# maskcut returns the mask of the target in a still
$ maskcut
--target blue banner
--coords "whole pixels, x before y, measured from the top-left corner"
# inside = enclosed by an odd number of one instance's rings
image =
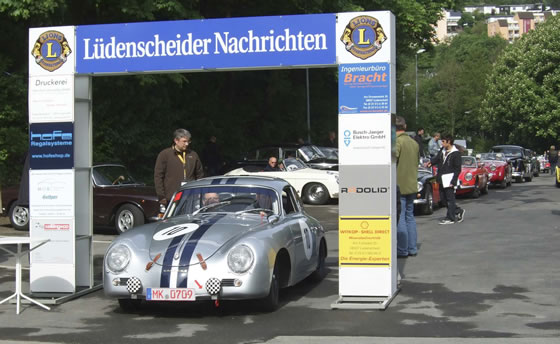
[[[390,113],[390,65],[387,63],[372,63],[370,64],[344,64],[339,66],[339,114],[352,113]]]
[[[63,122],[61,123],[38,123],[30,124],[30,146],[29,150],[30,158],[30,169],[70,169],[74,167],[73,139],[73,123],[69,122]]]
[[[336,14],[314,14],[287,16],[235,18],[200,20],[194,20],[77,26],[76,31],[76,73],[81,74],[203,70],[243,68],[270,68],[274,67],[336,65]]]

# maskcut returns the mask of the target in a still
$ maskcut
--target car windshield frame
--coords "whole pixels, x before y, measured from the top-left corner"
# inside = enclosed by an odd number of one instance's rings
[[[307,162],[315,159],[326,158],[326,157],[320,149],[314,145],[305,145],[298,148],[300,152],[302,157],[304,158],[305,162]]]
[[[285,158],[282,163],[284,167],[284,170],[289,172],[294,171],[300,170],[306,168],[308,168],[307,164],[299,159],[295,158]]]
[[[135,180],[124,165],[100,165],[92,167],[92,178],[96,186],[104,187],[126,185],[139,185],[140,183]]]
[[[280,199],[275,189],[266,186],[248,185],[206,185],[187,188],[178,191],[174,196],[174,200],[164,215],[164,219],[180,216],[213,213],[223,213],[236,215],[244,210],[258,209],[262,208],[271,210],[266,215],[279,215],[281,211]],[[204,203],[204,194],[218,194],[217,206],[213,206],[213,203]],[[261,215],[257,212],[253,213],[249,212],[242,212],[244,214],[254,214]]]
[[[504,153],[482,153],[480,154],[480,158],[481,160],[494,161],[507,161],[507,160],[504,155]]]
[[[493,147],[492,149],[493,153],[502,153],[506,156],[521,157],[523,156],[522,152],[522,148],[512,147]]]
[[[463,156],[462,159],[461,166],[466,167],[477,167],[477,161],[475,157],[469,156]],[[470,161],[470,163],[466,163]]]

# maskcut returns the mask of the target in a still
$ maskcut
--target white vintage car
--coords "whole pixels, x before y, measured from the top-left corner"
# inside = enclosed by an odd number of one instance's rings
[[[338,171],[321,170],[309,168],[305,163],[296,158],[286,158],[282,164],[281,171],[262,171],[260,167],[253,168],[250,166],[236,169],[225,174],[228,175],[251,175],[268,176],[281,178],[289,182],[296,190],[305,203],[315,205],[326,204],[332,198],[338,198],[339,188],[339,175]]]

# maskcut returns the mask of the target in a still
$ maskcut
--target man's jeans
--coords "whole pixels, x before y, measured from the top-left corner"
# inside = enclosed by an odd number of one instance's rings
[[[414,215],[414,201],[416,198],[416,194],[409,194],[407,195],[401,195],[400,199],[401,205],[401,212],[397,228],[397,254],[400,256],[405,256],[409,254],[417,254],[417,230]]]

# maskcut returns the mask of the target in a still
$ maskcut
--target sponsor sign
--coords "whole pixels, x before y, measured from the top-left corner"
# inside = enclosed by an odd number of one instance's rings
[[[34,28],[29,30],[29,52],[30,56],[29,63],[29,76],[62,74],[71,75],[74,73],[75,59],[75,35],[73,26],[66,27]]]
[[[348,64],[339,66],[339,114],[352,113],[390,113],[390,83],[391,79],[390,72],[390,65],[387,63],[377,63],[373,64]]]
[[[49,263],[50,264],[73,264],[74,257],[73,253],[74,223],[72,218],[40,218],[33,216],[30,222],[30,233],[34,238],[49,239],[49,243],[31,252],[33,264]]]
[[[50,75],[48,76],[33,76],[29,78],[29,123],[48,122],[72,122],[74,119],[74,79],[73,75]]]
[[[389,267],[391,263],[391,224],[390,217],[350,216],[341,216],[339,219],[339,266],[344,267]]]
[[[381,11],[377,12],[367,12],[339,13],[336,30],[337,44],[336,43],[337,57],[338,64],[357,63],[386,62],[391,64],[391,57],[396,55],[393,52],[395,46],[393,30],[394,26],[394,16],[388,11]]]
[[[30,125],[30,147],[29,151],[30,157],[30,169],[69,169],[74,167],[73,125],[73,123],[67,122],[62,123],[36,123]]]
[[[30,212],[32,219],[53,218],[73,218],[74,214],[74,170],[46,170],[30,169]],[[48,224],[54,225],[59,222],[49,221]],[[62,230],[53,230],[52,232],[64,231]]]
[[[76,73],[123,73],[156,71],[255,68],[267,68],[291,66],[302,66],[331,65],[336,64],[335,31],[336,24],[336,14],[315,14],[305,15],[236,18],[117,24],[77,26]]]
[[[363,114],[360,115],[339,115],[339,125],[338,129],[339,145],[339,161],[341,165],[370,165],[391,164],[391,114],[381,114],[374,116]]]
[[[390,167],[381,165],[376,166],[352,165],[354,166],[343,165],[339,166],[340,175],[339,210],[339,214],[347,216],[357,216],[365,214],[379,216],[389,216],[391,201]]]

